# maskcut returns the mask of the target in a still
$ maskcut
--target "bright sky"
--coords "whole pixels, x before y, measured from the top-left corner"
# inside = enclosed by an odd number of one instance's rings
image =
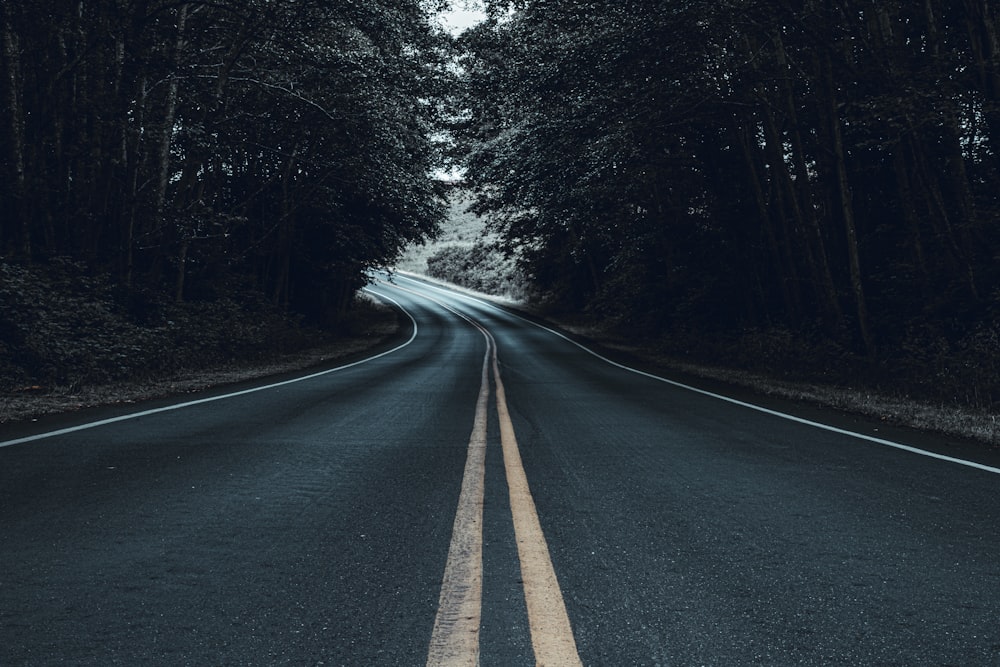
[[[468,28],[483,20],[486,16],[484,12],[474,8],[478,3],[465,0],[453,0],[451,9],[441,14],[441,20],[443,25],[451,32],[456,35]]]

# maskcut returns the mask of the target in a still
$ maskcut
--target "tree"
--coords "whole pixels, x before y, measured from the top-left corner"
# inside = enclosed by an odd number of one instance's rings
[[[439,189],[431,177],[438,155],[431,138],[439,122],[441,89],[446,85],[448,38],[430,22],[435,5],[419,0],[386,0],[363,3],[333,0],[181,2],[158,0],[81,1],[52,8],[14,0],[3,5],[3,102],[6,120],[0,139],[5,168],[0,198],[16,214],[0,226],[1,251],[34,260],[65,254],[116,274],[124,285],[169,289],[178,300],[208,294],[231,277],[247,281],[280,303],[308,311],[318,319],[335,319],[370,268],[391,263],[404,245],[434,232],[443,210]]]
[[[926,319],[983,317],[998,275],[989,259],[998,241],[986,219],[999,213],[991,192],[998,184],[995,126],[996,15],[987,3],[971,0],[954,6],[874,0],[834,3],[745,0],[667,3],[523,0],[488,3],[494,18],[464,39],[465,117],[459,131],[468,155],[469,181],[478,191],[477,209],[493,214],[511,249],[520,248],[529,273],[572,305],[656,330],[690,326],[722,332],[769,324],[815,333],[874,357],[882,347],[898,344],[901,329]]]

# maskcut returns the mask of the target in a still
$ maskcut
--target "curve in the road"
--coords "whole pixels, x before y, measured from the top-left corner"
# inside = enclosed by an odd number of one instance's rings
[[[486,402],[489,393],[488,366],[492,367],[496,388],[496,402],[505,472],[532,642],[537,664],[573,667],[581,664],[569,617],[523,466],[500,371],[497,340],[483,323],[443,302],[418,292],[394,284],[397,289],[431,301],[469,323],[483,334],[487,342],[473,434],[470,440],[460,499],[427,663],[428,667],[478,665],[482,575],[482,508],[486,437]]]
[[[954,457],[886,439],[861,433],[811,420],[709,391],[634,368],[610,359],[576,341],[562,333],[506,309],[502,309],[506,314],[539,328],[568,342],[604,362],[620,369],[688,391],[783,419],[876,444],[943,461],[976,469],[994,474],[1000,474],[1000,468],[965,459]],[[456,295],[490,308],[501,309],[497,305],[469,295],[460,293]],[[427,287],[455,295],[457,294],[429,283],[418,281]]]

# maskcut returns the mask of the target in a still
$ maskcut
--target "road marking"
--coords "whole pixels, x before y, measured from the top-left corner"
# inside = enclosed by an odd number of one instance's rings
[[[537,666],[582,667],[565,604],[522,463],[499,368],[497,345],[494,337],[481,323],[441,301],[394,284],[395,289],[413,293],[438,305],[469,323],[487,338],[487,358],[492,360],[502,448],[513,523],[533,648]],[[485,360],[473,439],[470,443],[459,504],[427,665],[433,667],[440,665],[478,665],[481,612],[481,592],[482,488],[485,466],[485,402],[489,398]],[[472,445],[480,423],[480,406],[482,406],[483,445],[481,449]],[[475,522],[459,516],[464,512],[473,513],[466,506],[478,500]],[[463,501],[470,476],[474,476],[479,489],[468,492],[469,500]],[[473,610],[471,589],[475,589],[479,607]],[[477,561],[478,570],[474,576],[469,574],[474,569],[471,560]],[[454,552],[457,572],[451,574]],[[475,451],[476,464],[471,463]]]
[[[580,343],[557,331],[512,312],[504,308],[475,297],[443,288],[404,276],[399,276],[405,279],[453,296],[466,299],[499,311],[550,333],[572,344],[600,360],[620,369],[682,389],[786,420],[914,454],[995,474],[1000,474],[1000,468],[964,459],[957,458],[893,441],[857,432],[810,420],[705,390],[630,367],[607,358]]]
[[[367,292],[392,303],[405,313],[412,323],[412,333],[408,340],[397,347],[361,360],[330,369],[267,385],[162,407],[118,416],[43,433],[0,442],[0,448],[49,438],[143,417],[164,412],[172,411],[207,403],[236,397],[267,390],[315,378],[357,366],[391,354],[411,344],[416,337],[418,329],[416,321],[410,313],[395,300],[388,296],[366,288]]]
[[[536,665],[543,666],[582,666],[565,605],[526,477],[508,408],[494,344],[493,370],[496,387],[496,401],[500,424],[501,440],[512,514]]]
[[[465,666],[476,667],[479,662],[479,639],[481,623],[482,593],[482,553],[484,488],[485,484],[485,456],[487,440],[487,410],[489,394],[488,364],[492,344],[487,336],[487,349],[484,357],[473,429],[470,439],[459,500],[427,661],[428,667],[444,666],[451,667]]]

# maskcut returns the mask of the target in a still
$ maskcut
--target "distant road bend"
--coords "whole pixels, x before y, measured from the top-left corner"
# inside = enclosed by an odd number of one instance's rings
[[[999,458],[915,433],[870,430],[833,414],[807,419],[775,406],[753,405],[621,366],[536,323],[482,300],[398,275],[367,289],[398,307],[412,325],[405,336],[366,359],[335,368],[125,408],[115,407],[0,427],[0,665],[203,665],[1000,665]]]

